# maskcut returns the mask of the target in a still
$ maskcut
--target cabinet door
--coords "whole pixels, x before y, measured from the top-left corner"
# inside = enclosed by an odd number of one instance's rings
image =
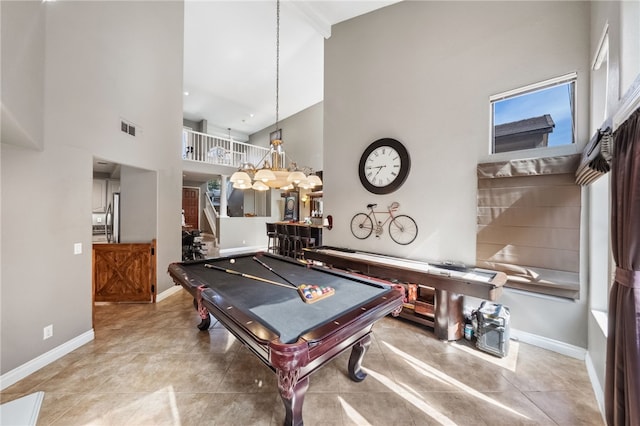
[[[113,197],[113,193],[118,192],[120,192],[120,181],[118,180],[107,180],[107,197],[106,201],[107,205],[112,202]]]
[[[92,205],[92,209],[93,213],[106,213],[107,186],[107,181],[100,179],[93,179]]]
[[[156,268],[155,249],[155,240],[150,243],[114,244],[93,244],[93,274],[94,302],[150,302],[155,301]]]

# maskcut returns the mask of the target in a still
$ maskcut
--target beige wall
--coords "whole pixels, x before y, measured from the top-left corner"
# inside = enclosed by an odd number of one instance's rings
[[[402,2],[334,26],[325,48],[324,149],[324,212],[334,217],[334,229],[324,233],[324,243],[422,260],[454,260],[473,264],[475,260],[476,228],[476,164],[489,158],[490,113],[488,96],[571,72],[577,72],[577,145],[554,150],[555,154],[579,152],[591,135],[588,127],[590,56],[589,36],[590,10],[588,3],[573,2]],[[531,296],[507,290],[499,301],[511,308],[512,328],[582,348],[587,347],[587,288],[583,281],[581,299],[577,302]],[[357,168],[360,156],[368,144],[381,137],[393,137],[404,143],[411,156],[412,166],[407,181],[393,194],[378,196],[368,193],[359,183]],[[374,202],[384,207],[393,201],[400,202],[400,212],[413,216],[419,227],[418,240],[407,246],[398,246],[385,235],[379,239],[356,240],[350,233],[349,224],[352,216]],[[468,299],[465,303],[477,307],[480,301]]]
[[[44,61],[45,37],[45,9],[37,2],[4,2],[1,25],[2,36],[1,41],[2,62],[1,67],[2,82],[1,87],[2,98],[1,127],[0,125],[2,143],[9,143],[39,150],[43,149],[44,115],[43,116],[44,100],[45,65]],[[16,85],[16,81],[22,82]]]
[[[283,144],[286,155],[287,167],[290,161],[295,161],[301,167],[309,167],[317,171],[323,170],[323,103],[318,103],[292,116],[280,121],[279,126],[282,130],[283,140]],[[269,134],[275,130],[275,124],[251,135],[248,143],[260,146],[269,146],[270,140]]]
[[[1,371],[3,375],[55,349],[91,332],[91,218],[92,160],[95,156],[127,166],[148,170],[154,174],[156,183],[148,199],[153,230],[145,229],[144,238],[157,237],[158,291],[167,290],[172,284],[165,272],[169,262],[180,260],[181,156],[183,3],[159,2],[2,2],[2,88],[11,85],[26,91],[39,76],[37,72],[4,73],[6,64],[20,65],[6,56],[5,43],[21,43],[35,34],[47,40],[23,46],[24,54],[36,60],[44,59],[42,109],[33,108],[33,116],[16,115],[32,134],[38,134],[38,126],[33,127],[31,121],[42,120],[42,150],[6,144],[3,136],[1,151],[2,214],[1,219]],[[138,125],[138,137],[132,138],[120,132],[119,124],[121,117]],[[34,29],[32,25],[3,25],[18,16],[26,23],[44,17],[44,26]],[[43,341],[43,326],[54,325],[54,337]],[[74,243],[82,243],[83,254],[73,255]]]

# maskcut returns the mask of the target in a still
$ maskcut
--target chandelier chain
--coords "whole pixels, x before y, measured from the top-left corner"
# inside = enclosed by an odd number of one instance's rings
[[[280,42],[280,0],[277,0],[277,14],[276,37],[276,124],[276,131],[278,130],[279,124],[279,64]]]
[[[300,188],[308,189],[318,185],[322,185],[322,181],[317,175],[313,175],[313,170],[307,167],[299,168],[293,160],[289,169],[282,168],[280,163],[284,161],[284,152],[282,146],[282,137],[279,131],[279,81],[280,59],[280,0],[276,0],[276,108],[275,122],[276,132],[270,135],[270,150],[266,152],[258,164],[262,163],[263,167],[259,170],[250,162],[245,163],[231,176],[230,180],[233,184],[233,188],[240,189],[252,189],[260,191],[276,188],[283,190],[291,190],[296,186]],[[269,155],[273,157],[271,166],[266,160]],[[231,128],[229,128],[229,138],[231,141]],[[311,174],[307,179],[307,173]]]

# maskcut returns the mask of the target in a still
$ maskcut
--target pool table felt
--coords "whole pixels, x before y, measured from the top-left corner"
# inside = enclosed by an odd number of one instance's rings
[[[326,271],[309,268],[299,263],[292,263],[264,255],[260,259],[294,284],[290,289],[204,267],[204,263],[187,264],[183,265],[189,272],[191,278],[197,278],[211,289],[225,298],[227,302],[235,306],[280,336],[281,343],[293,343],[302,335],[320,325],[331,321],[348,311],[362,305],[383,294],[391,291],[392,287],[376,282],[359,279],[355,277],[351,279]],[[224,268],[287,284],[285,281],[252,259],[252,255],[235,257],[235,263],[231,263],[230,258],[216,259],[208,262]],[[300,298],[296,287],[302,284],[307,284],[332,287],[335,291],[333,295],[312,304],[306,303]],[[204,291],[203,297],[213,303]]]

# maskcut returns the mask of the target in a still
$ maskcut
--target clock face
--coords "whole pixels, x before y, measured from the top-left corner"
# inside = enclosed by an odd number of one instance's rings
[[[365,162],[365,174],[368,182],[377,187],[383,187],[388,185],[394,181],[397,177],[400,170],[401,162],[400,156],[396,150],[389,146],[380,146],[372,151],[367,158]]]
[[[361,157],[359,167],[359,174],[361,182],[366,189],[371,192],[377,194],[386,194],[394,191],[402,185],[408,175],[410,164],[409,156],[405,147],[397,140],[388,138],[384,138],[374,142],[366,149]]]

